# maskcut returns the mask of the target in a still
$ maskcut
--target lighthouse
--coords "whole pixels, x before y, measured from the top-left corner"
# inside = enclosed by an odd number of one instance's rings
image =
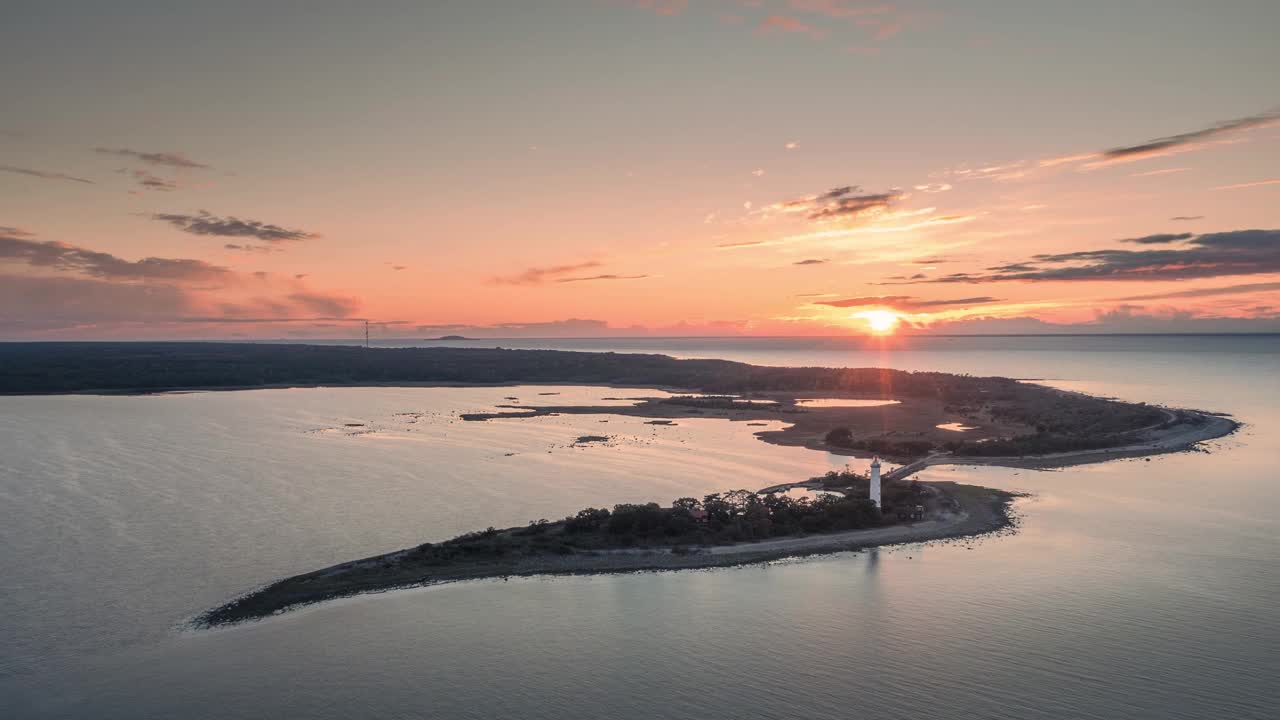
[[[878,509],[881,505],[881,464],[878,457],[875,457],[870,467],[869,499],[874,503]]]

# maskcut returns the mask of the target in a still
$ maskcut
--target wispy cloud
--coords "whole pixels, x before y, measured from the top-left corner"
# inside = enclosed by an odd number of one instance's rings
[[[649,10],[659,15],[668,16],[674,16],[683,14],[688,8],[689,4],[688,0],[623,0],[632,7]]]
[[[1211,297],[1230,295],[1280,291],[1280,282],[1269,282],[1265,283],[1254,283],[1240,284],[1222,287],[1205,288],[1131,296],[1116,298],[1116,302],[1128,302],[1167,299]]]
[[[30,239],[30,233],[20,235],[0,234],[0,260],[10,260],[22,262],[32,267],[77,273],[105,280],[191,282],[216,282],[230,280],[234,275],[229,269],[199,260],[150,257],[135,261],[128,261],[111,254],[56,241],[39,241]]]
[[[358,303],[355,299],[334,294],[307,291],[289,294],[287,298],[307,312],[333,317],[346,317],[354,313],[358,307]]]
[[[883,213],[906,196],[897,190],[878,193],[861,193],[861,187],[854,185],[848,185],[834,188],[819,194],[773,204],[763,209],[763,214],[802,214],[812,220],[826,220],[840,218],[858,218],[867,217]]]
[[[1280,121],[1280,112],[1272,111],[1230,121],[1219,123],[1209,127],[1160,138],[1133,145],[1115,147],[1102,151],[1067,155],[1042,159],[1038,164],[1042,167],[1050,167],[1079,163],[1084,170],[1093,169],[1109,165],[1166,156],[1201,148],[1213,142],[1227,141],[1228,136],[1273,125]],[[1181,171],[1182,167],[1139,174],[1144,175],[1154,175]]]
[[[181,153],[173,152],[146,152],[125,148],[113,148],[97,147],[93,149],[95,153],[127,157],[149,164],[184,169],[209,169],[209,165],[193,161]]]
[[[821,259],[806,259],[798,261],[792,263],[793,265],[802,266],[819,265],[828,263],[829,259],[823,258]]]
[[[938,299],[934,300],[920,299],[913,296],[892,295],[890,296],[869,296],[816,302],[813,304],[839,308],[857,308],[880,307],[903,311],[924,311],[961,306],[970,306],[1000,302],[998,298],[983,296],[952,299]]]
[[[171,191],[177,189],[178,185],[175,181],[159,177],[144,170],[134,170],[129,173],[143,189],[154,191]]]
[[[1146,245],[1167,244],[1189,239],[1194,235],[1191,233],[1185,233],[1167,234],[1156,234],[1139,237],[1122,239],[1120,242]]]
[[[1189,216],[1184,215],[1180,216],[1174,216],[1169,219],[1175,221],[1192,221],[1204,219],[1205,216],[1201,215]]]
[[[1161,281],[1260,274],[1280,273],[1280,230],[1253,229],[1204,234],[1180,241],[1163,239],[1170,236],[1147,236],[1162,239],[1154,244],[1171,244],[1179,241],[1181,246],[1139,250],[1108,249],[1034,255],[1026,261],[987,268],[986,273],[955,273],[937,278],[912,282],[937,283],[971,283],[1013,281],[1114,281],[1118,280]]]
[[[1227,185],[1215,187],[1214,190],[1230,190],[1251,188],[1275,185],[1280,185],[1280,179],[1269,179],[1265,180]]]
[[[588,261],[579,263],[542,267],[533,267],[514,275],[493,277],[490,282],[503,285],[537,285],[580,270],[600,267],[601,263],[597,261]]]
[[[274,243],[308,240],[320,237],[318,234],[296,229],[287,228],[272,224],[254,220],[241,219],[233,216],[223,217],[216,216],[203,209],[194,215],[159,213],[150,216],[154,220],[165,222],[184,232],[196,235],[228,237],[251,237],[265,242]]]
[[[557,283],[569,283],[599,281],[628,280],[635,280],[649,278],[648,274],[629,275],[607,274],[598,274],[598,275],[575,277],[559,278],[554,281]]]
[[[8,165],[0,165],[0,172],[15,174],[50,180],[60,180],[88,184],[94,184],[92,180],[57,172],[50,172],[31,169]]]
[[[1179,173],[1187,171],[1191,169],[1190,167],[1177,167],[1173,168],[1168,168],[1130,174],[1130,177],[1145,177],[1156,176]]]
[[[1280,113],[1270,112],[1224,122],[1205,128],[1149,141],[1135,145],[1115,147],[1101,153],[1102,160],[1110,161],[1122,161],[1163,155],[1174,149],[1200,143],[1235,132],[1268,126],[1280,119]]]
[[[782,15],[770,15],[761,20],[757,28],[757,33],[765,35],[777,33],[804,34],[817,39],[825,37],[826,32],[794,17]]]
[[[266,253],[275,252],[277,248],[266,246],[243,244],[228,243],[224,245],[224,249],[242,252]]]

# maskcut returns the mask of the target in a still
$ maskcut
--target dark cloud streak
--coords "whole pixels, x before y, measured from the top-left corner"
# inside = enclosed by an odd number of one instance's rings
[[[96,184],[91,180],[62,173],[41,171],[8,165],[0,165],[0,172],[4,172],[39,178],[41,179],[70,181],[85,184]]]
[[[92,150],[100,154],[114,155],[127,157],[150,164],[183,169],[210,169],[209,165],[196,162],[179,153],[173,152],[146,152],[123,148],[113,148],[97,147]]]
[[[1241,130],[1251,129],[1271,124],[1280,119],[1280,113],[1271,112],[1221,123],[1203,129],[1157,139],[1136,145],[1112,148],[1100,154],[1105,160],[1118,160],[1160,153],[1176,147],[1189,145],[1208,140],[1218,136]]]
[[[274,243],[308,240],[321,237],[317,234],[297,229],[291,229],[259,221],[241,219],[233,216],[219,217],[201,209],[196,215],[158,213],[151,216],[153,220],[165,222],[182,231],[193,235],[228,237],[251,237],[265,242]]]
[[[1180,246],[1138,250],[1110,249],[1036,255],[1025,262],[988,268],[988,273],[956,273],[918,283],[971,283],[1017,281],[1112,281],[1116,280],[1163,281],[1259,274],[1280,273],[1280,230],[1253,229],[1204,234],[1193,237]]]

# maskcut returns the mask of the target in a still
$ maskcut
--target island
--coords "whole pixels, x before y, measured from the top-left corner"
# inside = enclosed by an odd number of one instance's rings
[[[881,507],[867,498],[869,478],[848,471],[832,473],[810,480],[823,491],[812,498],[790,496],[784,485],[759,491],[736,490],[698,498],[682,497],[665,507],[656,503],[615,505],[612,509],[586,508],[557,522],[538,520],[521,527],[476,531],[439,543],[429,543],[286,578],[206,612],[193,622],[198,627],[212,627],[259,619],[326,600],[388,590],[484,578],[658,571],[733,566],[798,556],[858,550],[881,545],[938,540],[995,532],[1010,526],[1009,504],[1016,494],[955,483],[887,482]]]

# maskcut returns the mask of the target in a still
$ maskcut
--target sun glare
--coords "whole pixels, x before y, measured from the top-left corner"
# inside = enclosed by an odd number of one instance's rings
[[[893,312],[888,310],[868,310],[856,314],[856,316],[864,320],[871,331],[876,334],[889,334],[895,329],[900,320],[899,316]]]

